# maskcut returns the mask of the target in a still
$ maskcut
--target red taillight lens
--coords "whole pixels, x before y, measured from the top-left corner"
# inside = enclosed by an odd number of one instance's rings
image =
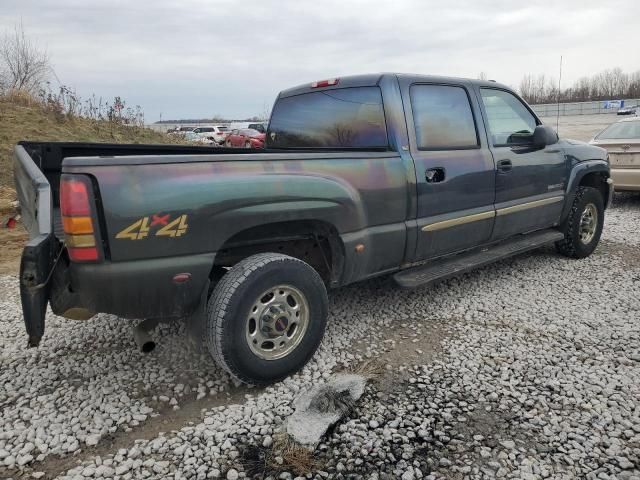
[[[90,199],[91,186],[87,177],[76,175],[63,175],[60,184],[60,204],[63,226],[65,233],[65,242],[70,260],[80,262],[98,261],[100,257],[94,229],[93,220],[91,216],[92,210]]]
[[[68,250],[69,258],[73,261],[81,262],[94,261],[98,260],[99,257],[97,247],[83,248],[70,248],[69,246]]]
[[[63,175],[61,182],[60,193],[60,204],[62,216],[88,216],[90,213],[90,205],[87,185],[85,181]]]
[[[338,78],[332,78],[334,79],[323,80],[311,83],[311,88],[318,88],[322,87],[333,86],[338,84],[339,80]]]

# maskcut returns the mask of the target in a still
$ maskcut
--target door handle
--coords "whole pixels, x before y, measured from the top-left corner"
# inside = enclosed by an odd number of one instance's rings
[[[512,164],[511,160],[507,159],[503,160],[498,161],[497,166],[497,170],[502,173],[504,173],[508,172],[512,170]]]
[[[437,167],[426,170],[425,175],[425,179],[427,183],[436,183],[444,181],[445,177],[445,169],[441,167]]]

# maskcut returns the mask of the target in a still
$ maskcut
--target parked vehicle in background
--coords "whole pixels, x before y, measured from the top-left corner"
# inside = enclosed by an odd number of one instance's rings
[[[186,141],[195,142],[200,142],[201,138],[198,134],[192,131],[187,131],[182,134],[182,136]]]
[[[266,152],[175,145],[117,145],[22,142],[15,147],[15,180],[25,226],[31,237],[23,252],[19,282],[29,346],[37,346],[43,336],[48,303],[55,314],[84,320],[102,311],[131,319],[187,319],[203,337],[213,358],[237,379],[259,385],[279,380],[305,366],[321,342],[328,316],[327,290],[389,273],[402,288],[422,286],[551,243],[565,256],[584,259],[597,248],[612,193],[606,150],[581,142],[560,139],[513,90],[494,82],[442,77],[395,74],[370,74],[320,81],[291,88],[279,94],[270,119]],[[588,262],[583,269],[600,267]]]
[[[593,138],[589,143],[605,148],[609,154],[611,169],[611,175],[616,191],[640,191],[640,117],[635,117],[622,119],[611,125]]]
[[[237,130],[244,129],[251,129],[256,130],[261,133],[266,133],[268,124],[267,122],[232,122],[229,127],[230,130],[239,129]]]
[[[232,147],[251,148],[260,149],[264,148],[266,134],[253,129],[235,129],[230,132],[225,141],[225,147]]]
[[[210,140],[218,144],[223,144],[225,141],[229,130],[227,126],[219,125],[214,126],[205,126],[197,127],[192,131],[201,137],[201,138]],[[205,143],[210,143],[208,142],[202,142]]]
[[[640,115],[640,106],[626,106],[621,108],[617,110],[617,115]]]
[[[193,126],[178,126],[171,132],[169,132],[169,135],[181,136],[184,137],[187,132],[191,132],[193,131],[195,127]]]

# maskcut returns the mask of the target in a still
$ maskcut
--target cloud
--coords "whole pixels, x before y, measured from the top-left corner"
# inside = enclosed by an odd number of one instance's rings
[[[163,118],[198,117],[219,114],[236,118],[262,113],[265,104],[271,104],[279,90],[301,83],[348,74],[384,71],[413,72],[475,77],[481,70],[502,83],[516,85],[525,73],[557,75],[559,56],[564,56],[563,84],[617,65],[628,71],[640,69],[640,61],[632,40],[636,35],[640,3],[621,0],[608,1],[572,0],[523,3],[498,0],[401,1],[327,0],[247,0],[121,1],[43,0],[35,2],[3,0],[0,28],[10,28],[21,19],[28,34],[47,47],[61,82],[75,87],[80,95],[122,96],[131,104],[143,106],[148,120],[156,120],[162,111]]]

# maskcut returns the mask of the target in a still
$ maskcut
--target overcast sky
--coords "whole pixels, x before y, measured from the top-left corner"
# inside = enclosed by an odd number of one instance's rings
[[[129,105],[141,104],[149,121],[172,118],[210,117],[215,114],[238,118],[257,115],[270,107],[279,90],[302,83],[349,74],[390,71],[476,77],[482,70],[490,78],[516,87],[525,73],[546,74],[557,78],[560,54],[564,56],[563,85],[607,68],[620,67],[627,71],[640,70],[640,0],[561,0],[549,1],[455,0],[423,1],[323,0],[126,0],[0,0],[0,29],[10,28],[21,19],[28,35],[48,50],[60,82],[75,88],[81,96],[123,97]]]

